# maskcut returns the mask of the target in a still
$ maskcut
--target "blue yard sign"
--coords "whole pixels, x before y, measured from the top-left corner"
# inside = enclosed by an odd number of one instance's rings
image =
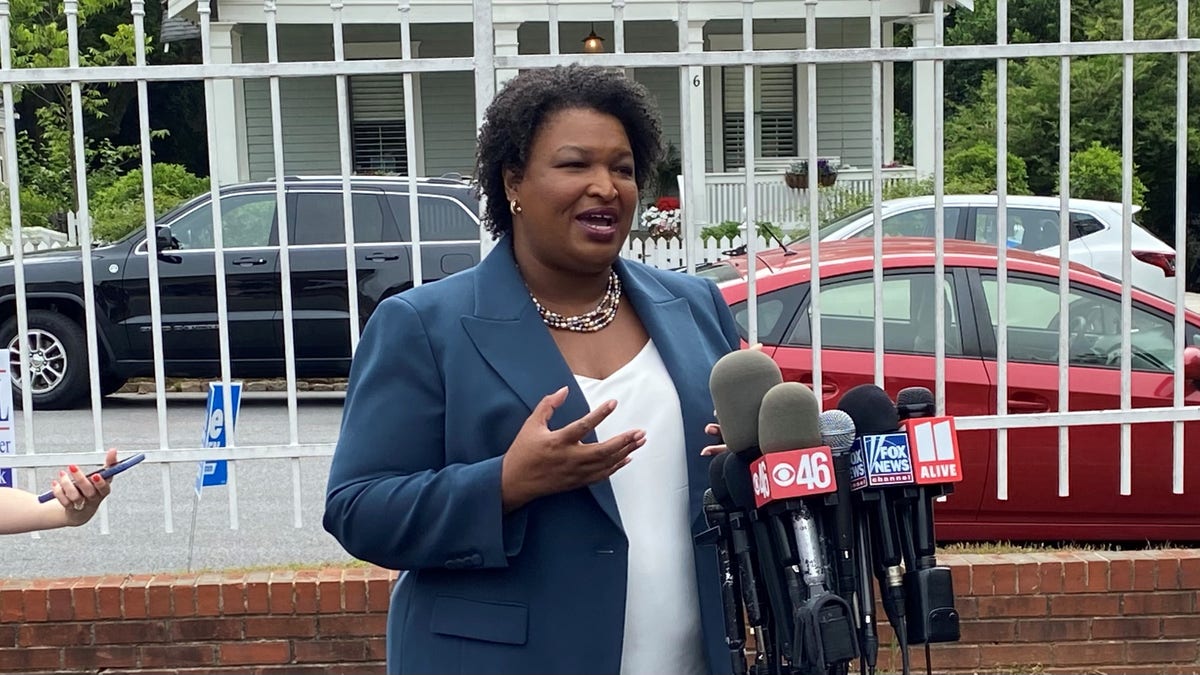
[[[9,371],[5,364],[0,364],[0,457],[15,454],[15,431],[13,425],[12,387]],[[13,469],[8,467],[2,467],[0,471],[0,487],[15,487]]]
[[[226,425],[224,406],[224,385],[219,382],[210,382],[209,387],[203,436],[202,447],[227,447],[227,429],[236,427],[236,421],[240,402],[241,382],[232,382],[231,411],[233,419]],[[203,487],[225,485],[228,479],[227,460],[201,461],[195,487],[198,494]]]

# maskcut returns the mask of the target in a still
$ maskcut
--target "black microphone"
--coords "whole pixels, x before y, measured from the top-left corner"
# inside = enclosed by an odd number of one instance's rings
[[[857,434],[853,420],[847,413],[838,408],[821,412],[819,418],[822,440],[832,450],[837,491],[833,496],[835,500],[833,521],[835,558],[839,593],[844,597],[853,598],[858,618],[860,653],[868,669],[873,673],[877,663],[878,635],[875,623],[875,598],[870,565],[871,553],[867,542],[869,538],[862,529],[865,525],[863,518],[855,513],[851,492],[852,447]]]
[[[789,527],[794,536],[796,556],[792,554],[786,526],[776,539],[783,555],[776,561],[788,584],[794,627],[792,663],[801,674],[819,675],[858,656],[854,614],[847,600],[831,592],[827,586],[826,565],[816,513],[822,511],[825,496],[836,493],[832,451],[822,440],[818,414],[818,401],[811,389],[801,383],[789,382],[773,386],[763,398],[759,414],[759,444],[764,456],[754,463],[757,503],[765,516]],[[808,598],[803,598],[799,586],[801,574]]]
[[[793,629],[790,599],[779,569],[771,563],[780,557],[776,549],[776,539],[768,521],[760,517],[756,509],[755,494],[749,466],[748,453],[730,454],[724,466],[725,483],[738,512],[746,514],[746,529],[749,534],[748,541],[753,547],[753,576],[759,584],[758,600],[764,614],[763,641],[768,673],[790,672],[791,664]]]
[[[704,491],[703,504],[707,522],[718,530],[716,542],[721,579],[721,592],[727,646],[730,654],[733,675],[746,675],[745,650],[745,629],[742,618],[741,606],[737,598],[736,582],[730,555],[730,547],[727,542],[729,525],[724,507],[718,502],[711,488]]]
[[[940,496],[952,492],[953,484],[943,483],[917,484],[914,505],[914,545],[916,556],[916,568],[909,568],[904,575],[906,594],[909,639],[913,644],[926,643],[954,642],[960,639],[960,616],[956,609],[951,569],[937,564],[933,500]],[[925,387],[909,387],[899,392],[897,399],[897,412],[909,437],[910,448],[920,449],[925,437],[933,438],[933,433],[921,434],[913,420],[933,418],[936,410],[932,393]],[[962,477],[956,462],[956,451],[941,453],[952,456],[944,462],[951,466],[955,475]],[[937,456],[937,448],[926,454]],[[957,444],[951,435],[951,444]],[[927,480],[938,479],[930,475]]]
[[[883,486],[913,484],[913,473],[906,435],[899,431],[899,418],[895,404],[884,391],[875,385],[865,384],[850,389],[840,400],[837,406],[851,417],[858,433],[852,467],[852,488],[857,491],[867,513],[870,542],[884,611],[896,635],[901,654],[903,673],[909,673],[908,643],[902,561],[906,552],[902,548],[905,537],[897,521],[897,507],[903,496],[892,489],[877,489]],[[907,511],[902,505],[898,507],[901,515]]]

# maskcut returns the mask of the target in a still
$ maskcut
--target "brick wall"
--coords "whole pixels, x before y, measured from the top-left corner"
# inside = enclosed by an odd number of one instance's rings
[[[394,575],[379,569],[356,568],[313,571],[80,578],[58,580],[0,581],[0,673],[104,673],[108,675],[166,673],[308,673],[382,672],[387,605]],[[942,562],[952,566],[962,620],[962,642],[932,648],[935,672],[1200,673],[1200,550],[942,556]],[[898,672],[900,662],[884,621],[879,672]],[[911,649],[913,672],[924,671],[923,647]]]

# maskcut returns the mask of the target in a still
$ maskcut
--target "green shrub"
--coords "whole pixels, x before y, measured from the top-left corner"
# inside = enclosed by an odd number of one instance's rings
[[[948,156],[945,162],[945,194],[989,194],[997,190],[997,153],[994,144],[980,143]],[[1028,184],[1027,166],[1022,158],[1010,152],[1007,155],[1007,193],[1017,195],[1031,194]]]
[[[711,239],[726,242],[742,236],[741,222],[732,220],[727,220],[719,224],[702,228],[700,234],[701,240],[706,242]],[[770,239],[782,239],[783,233],[779,227],[768,221],[757,221],[756,228],[759,238]]]
[[[1122,200],[1122,157],[1119,152],[1094,141],[1088,148],[1073,153],[1069,164],[1070,180],[1070,196],[1074,198],[1092,199],[1105,201],[1118,202]],[[1133,195],[1132,203],[1144,206],[1145,186],[1137,176],[1137,169],[1135,165],[1132,189]],[[1056,179],[1056,192],[1061,192],[1061,187]]]
[[[142,179],[142,172],[140,168],[120,176],[96,192],[91,198],[90,203],[93,225],[92,239],[99,241],[115,241],[137,228],[144,227],[144,213]],[[185,201],[210,189],[209,180],[193,175],[180,164],[154,164],[152,170],[154,206],[156,214],[161,214]]]

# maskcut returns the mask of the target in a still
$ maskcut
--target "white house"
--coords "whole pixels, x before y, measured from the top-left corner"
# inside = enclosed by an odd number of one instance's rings
[[[793,159],[806,157],[814,140],[820,156],[838,158],[846,167],[840,182],[871,177],[871,64],[818,64],[815,104],[808,100],[807,66],[789,65],[758,66],[755,79],[758,132],[754,152],[768,192],[787,192],[781,181],[782,168]],[[698,153],[683,153],[707,183],[714,223],[736,210],[743,184],[743,68],[738,66],[697,68],[696,86],[687,87],[692,125],[681,125],[680,72],[674,67],[629,68],[629,72],[658,98],[668,139],[679,148],[705,147],[702,170]],[[475,135],[474,72],[436,72],[414,75],[416,175],[472,172]],[[603,51],[613,51],[612,0],[492,0],[496,54],[550,54],[550,4],[557,13],[559,53],[583,53],[583,39],[593,31],[606,40]],[[217,81],[215,88],[220,176],[223,183],[274,175],[269,90],[267,80]],[[289,173],[337,173],[340,168],[335,77],[282,78],[281,91],[285,170]],[[350,76],[348,101],[354,171],[407,171],[402,75]],[[412,0],[410,12],[412,48],[415,57],[470,57],[474,48],[471,0]],[[266,17],[262,0],[213,0],[212,47],[216,64],[267,61]],[[332,11],[328,0],[277,0],[277,18],[280,61],[333,60]],[[346,0],[342,11],[346,59],[401,58],[400,15],[395,1]],[[678,2],[658,0],[624,0],[624,49],[629,53],[672,51],[679,45]],[[741,50],[742,0],[689,0],[687,12],[688,51]],[[816,5],[818,49],[870,46],[871,0],[819,0]],[[805,3],[797,0],[755,0],[755,50],[805,48]],[[914,167],[888,171],[893,175],[932,174],[933,63],[918,63],[914,72]],[[883,21],[883,46],[889,46],[896,24],[913,23],[917,45],[933,45],[933,19],[928,0],[877,0]],[[892,65],[883,64],[883,164],[892,163],[894,142]],[[168,0],[169,15],[196,18],[196,0]],[[807,115],[816,112],[816,139],[809,137]],[[680,133],[687,126],[693,135],[685,144]]]

